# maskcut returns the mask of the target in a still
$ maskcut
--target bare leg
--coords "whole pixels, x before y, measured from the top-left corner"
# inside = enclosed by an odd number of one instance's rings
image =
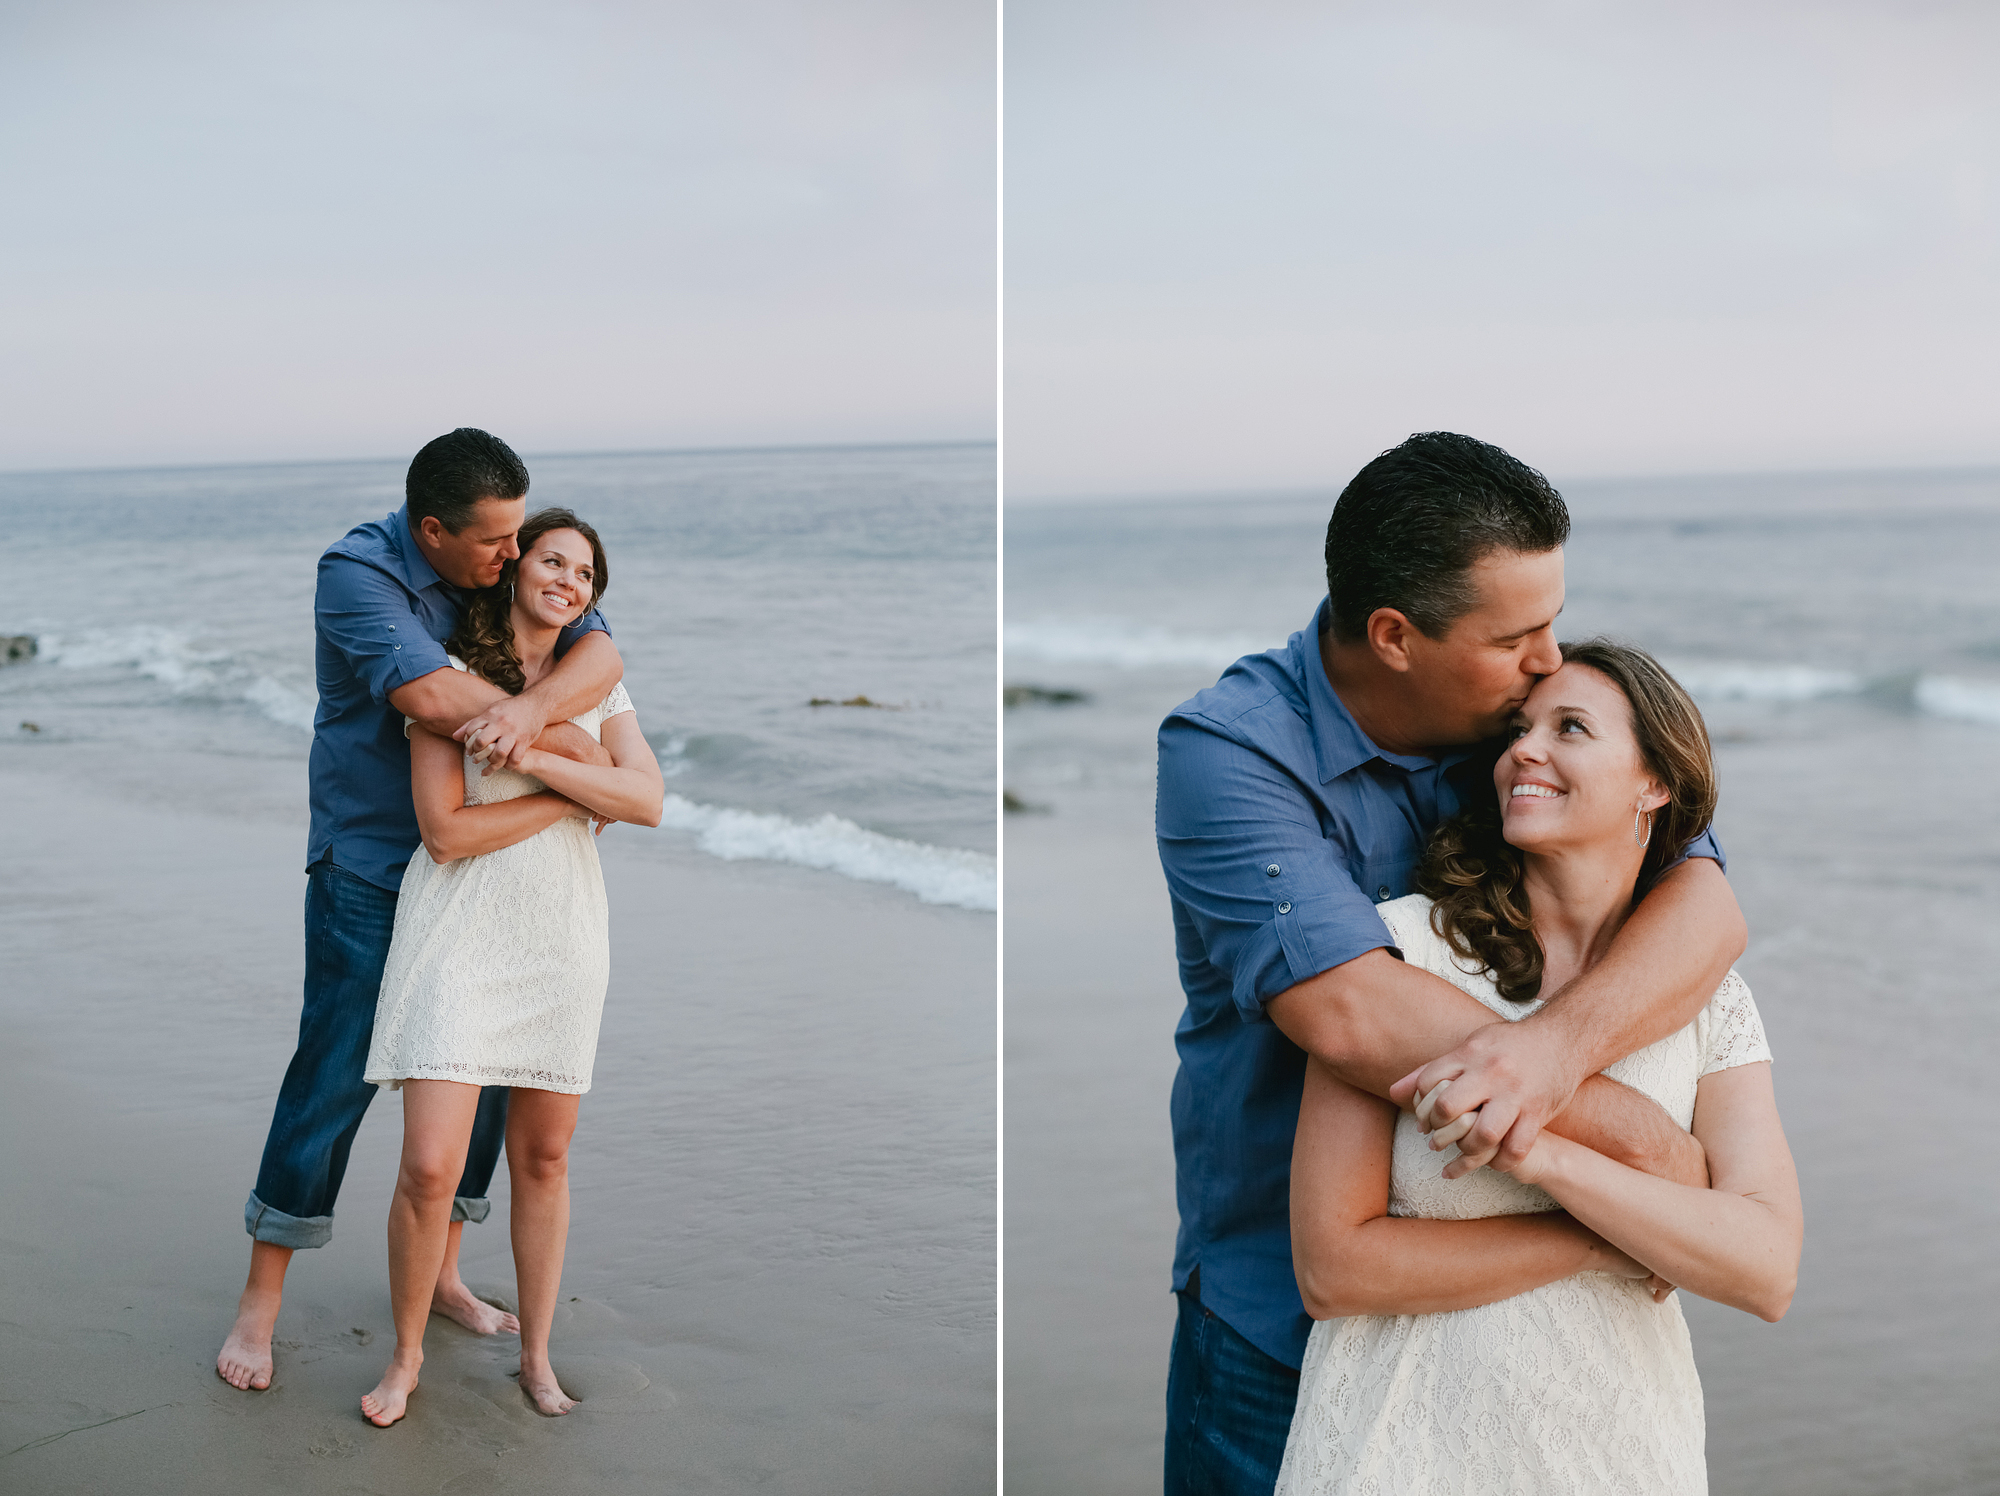
[[[449,1226],[443,1264],[434,1289],[431,1304],[432,1311],[443,1315],[477,1334],[488,1335],[499,1333],[518,1334],[520,1327],[517,1317],[476,1297],[460,1278],[458,1264],[461,1240],[465,1221],[452,1221]]]
[[[479,1094],[478,1086],[446,1081],[407,1081],[402,1088],[405,1132],[397,1184],[388,1222],[390,1287],[397,1342],[392,1360],[378,1386],[361,1400],[362,1412],[375,1425],[386,1428],[405,1416],[408,1396],[416,1387],[421,1364],[423,1335],[444,1257],[452,1200],[465,1160]]]
[[[510,1099],[505,1149],[512,1186],[510,1229],[517,1273],[522,1341],[520,1386],[541,1414],[559,1417],[577,1404],[560,1388],[547,1356],[550,1330],[559,1289],[569,1218],[567,1156],[581,1097],[516,1087]]]
[[[251,1265],[245,1289],[240,1297],[236,1321],[219,1354],[217,1364],[218,1375],[240,1390],[263,1390],[269,1387],[273,1374],[272,1335],[282,1299],[283,1283],[294,1249],[253,1240]]]

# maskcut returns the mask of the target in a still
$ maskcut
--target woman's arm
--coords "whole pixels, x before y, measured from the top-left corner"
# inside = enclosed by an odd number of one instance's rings
[[[410,729],[413,798],[422,842],[434,861],[440,864],[493,851],[523,841],[567,816],[587,816],[587,812],[558,794],[545,792],[483,805],[466,806],[462,748],[457,743],[416,723]]]
[[[564,722],[602,702],[623,676],[622,659],[608,632],[593,630],[575,641],[545,677],[516,696],[502,696],[461,724],[453,724],[458,742],[470,743],[474,737],[497,754],[488,768],[503,766],[531,773],[524,760],[549,724]]]
[[[1693,1188],[1639,1173],[1559,1136],[1544,1133],[1513,1176],[1544,1188],[1573,1215],[1671,1283],[1774,1322],[1784,1316],[1795,1290],[1804,1223],[1796,1173],[1777,1113],[1768,1061],[1713,1072],[1699,1081],[1693,1131],[1707,1150],[1713,1180],[1710,1189]]]
[[[1296,1276],[1307,1311],[1315,1320],[1358,1314],[1424,1313],[1469,1308],[1497,1301],[1589,1269],[1644,1279],[1649,1271],[1562,1211],[1451,1221],[1390,1217],[1387,1206],[1396,1108],[1341,1081],[1323,1061],[1309,1057],[1291,1170],[1291,1233]]]
[[[524,757],[525,772],[535,775],[551,788],[598,815],[613,820],[655,826],[661,822],[664,786],[657,758],[638,727],[635,713],[627,710],[605,720],[601,727],[602,741],[613,761],[609,767],[580,763],[531,748]]]

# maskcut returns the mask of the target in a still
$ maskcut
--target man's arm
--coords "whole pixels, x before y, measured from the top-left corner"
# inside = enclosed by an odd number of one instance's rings
[[[1601,962],[1556,993],[1540,1012],[1518,1023],[1489,1025],[1470,1035],[1448,1052],[1399,1079],[1387,1093],[1398,1104],[1451,1080],[1433,1115],[1440,1126],[1477,1107],[1481,1117],[1459,1144],[1462,1157],[1447,1170],[1454,1178],[1495,1158],[1510,1169],[1525,1159],[1540,1129],[1571,1109],[1586,1076],[1687,1026],[1710,1000],[1747,943],[1747,926],[1720,866],[1704,856],[1670,869],[1635,908]],[[1555,1130],[1621,1161],[1645,1169],[1618,1149],[1592,1142],[1564,1123]],[[1601,1125],[1603,1102],[1594,1096],[1585,1101],[1586,1126]]]
[[[412,610],[410,597],[403,585],[373,565],[355,557],[331,551],[321,558],[315,597],[315,629],[321,641],[336,651],[373,700],[387,704],[447,739],[470,718],[516,700],[494,686],[450,667],[444,648],[427,634]],[[601,694],[556,718],[560,726],[543,735],[543,721],[535,721],[536,746],[579,761],[609,763],[609,758],[588,735],[563,720],[599,703],[623,672],[615,668]],[[530,721],[541,707],[533,701],[528,708]]]
[[[1326,1063],[1337,1076],[1355,1089],[1386,1098],[1409,1073],[1406,1064],[1427,1054],[1458,1051],[1470,1041],[1495,1032],[1502,1038],[1522,1024],[1496,1021],[1491,1011],[1451,984],[1378,948],[1270,998],[1264,1011],[1292,1041]],[[1552,1130],[1636,1169],[1681,1182],[1707,1184],[1707,1171],[1701,1147],[1653,1100],[1594,1072],[1573,1085],[1572,1102],[1547,1124]]]
[[[488,770],[500,766],[519,769],[524,753],[537,746],[550,722],[562,723],[601,704],[623,676],[622,658],[608,633],[597,629],[578,639],[540,682],[512,698],[503,694],[443,731],[476,753],[485,753]],[[562,754],[580,761],[609,763],[609,757],[584,759],[572,752]]]
[[[519,700],[479,677],[448,666],[421,677],[389,693],[388,702],[396,710],[437,736],[449,739],[470,719],[477,720],[500,704]],[[586,731],[563,718],[544,728],[529,746],[583,763],[610,765],[611,757]],[[499,766],[497,758],[489,762],[488,769]]]

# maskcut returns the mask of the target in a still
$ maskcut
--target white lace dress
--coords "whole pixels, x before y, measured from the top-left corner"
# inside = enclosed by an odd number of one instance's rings
[[[393,1090],[409,1079],[434,1079],[581,1094],[589,1090],[609,969],[607,904],[598,856],[589,821],[567,817],[518,844],[439,866],[420,845],[407,865],[379,996],[365,1081]],[[503,769],[486,776],[469,757],[465,760],[466,804],[495,803],[545,789],[535,777]],[[597,738],[606,719],[634,709],[621,682],[597,709],[571,720]]]
[[[1496,1303],[1459,1311],[1322,1321],[1311,1331],[1276,1496],[1504,1496],[1550,1496],[1554,1493],[1706,1493],[1704,1404],[1678,1295],[1655,1305],[1641,1282],[1589,1271]],[[1606,1073],[1659,1102],[1684,1127],[1690,1125],[1702,1075],[1771,1058],[1752,995],[1734,971],[1689,1027],[1613,1065]],[[1397,1217],[1465,1219],[1557,1209],[1547,1193],[1486,1168],[1454,1182],[1441,1177],[1456,1148],[1433,1152],[1407,1112],[1394,1132],[1389,1209]],[[1408,961],[1443,977],[1507,1019],[1523,1018],[1541,1005],[1502,1000],[1484,969],[1465,970],[1429,924],[1430,899],[1416,894],[1379,907]]]

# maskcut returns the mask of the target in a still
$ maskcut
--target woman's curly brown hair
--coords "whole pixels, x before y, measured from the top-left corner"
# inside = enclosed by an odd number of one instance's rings
[[[1503,839],[1500,806],[1489,781],[1479,803],[1436,828],[1417,876],[1417,887],[1434,900],[1431,927],[1461,956],[1480,962],[1492,972],[1499,994],[1512,1002],[1527,1002],[1540,995],[1545,957],[1534,929],[1524,880],[1524,853]],[[1637,899],[1711,822],[1718,797],[1711,745],[1702,715],[1690,696],[1653,657],[1641,650],[1599,638],[1560,646],[1563,662],[1587,665],[1605,675],[1626,697],[1641,758],[1666,789],[1670,800],[1657,811],[1634,895]]]
[[[475,592],[467,604],[458,627],[447,643],[447,649],[463,660],[472,672],[516,695],[525,688],[525,675],[515,644],[511,622],[511,610],[520,561],[518,557],[505,563],[497,585]],[[546,534],[563,529],[574,530],[587,540],[593,551],[593,595],[585,613],[594,608],[608,587],[608,571],[603,547],[596,531],[566,508],[555,507],[538,510],[525,521],[515,539],[520,558],[530,554],[536,542]]]

